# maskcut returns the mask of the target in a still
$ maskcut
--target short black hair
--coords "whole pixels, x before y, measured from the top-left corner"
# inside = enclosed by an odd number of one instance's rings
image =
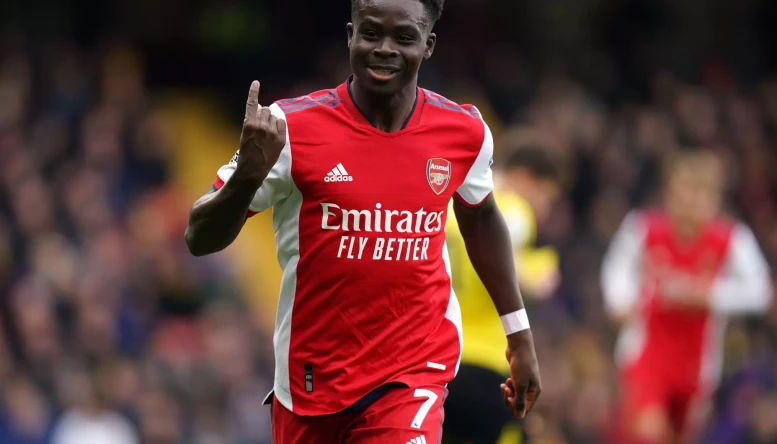
[[[442,14],[445,0],[416,0],[421,2],[424,6],[429,17],[430,21],[430,25],[434,25],[440,18]],[[357,6],[360,0],[351,0],[351,7],[352,17],[354,16]]]
[[[527,145],[522,147],[512,148],[507,152],[502,166],[505,171],[509,171],[515,169],[525,169],[538,179],[543,180],[549,180],[561,186],[566,182],[566,163],[564,157],[557,150],[543,147],[536,145]]]

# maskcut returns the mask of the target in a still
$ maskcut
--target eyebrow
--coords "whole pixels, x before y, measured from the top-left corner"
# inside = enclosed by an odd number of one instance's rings
[[[421,33],[422,29],[419,25],[415,25],[412,21],[408,20],[407,19],[407,23],[403,23],[396,26],[393,29],[404,32],[410,32]],[[366,17],[361,20],[362,23],[373,26],[379,27],[382,25],[381,22],[371,17]]]
[[[404,25],[399,25],[395,27],[395,29],[401,32],[416,33],[420,33],[421,29],[417,26],[415,26],[407,24],[402,24]]]

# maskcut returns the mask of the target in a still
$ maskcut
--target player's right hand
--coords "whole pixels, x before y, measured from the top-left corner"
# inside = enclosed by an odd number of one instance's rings
[[[242,129],[236,169],[233,176],[242,179],[258,188],[277,161],[286,143],[286,122],[273,116],[269,107],[260,107],[259,102],[259,95],[260,85],[259,81],[253,81],[250,87],[246,107],[246,111]]]

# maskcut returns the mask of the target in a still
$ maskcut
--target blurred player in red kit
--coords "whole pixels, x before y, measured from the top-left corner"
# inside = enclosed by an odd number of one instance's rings
[[[218,171],[213,190],[197,201],[192,209],[185,239],[194,256],[220,251],[234,241],[249,215],[272,209],[278,259],[283,272],[274,336],[275,376],[272,405],[274,443],[361,443],[432,444],[440,441],[446,387],[458,371],[461,352],[461,314],[451,283],[444,231],[450,199],[470,258],[494,302],[505,329],[510,376],[501,387],[503,398],[517,416],[522,417],[540,393],[539,372],[532,338],[516,278],[509,232],[492,196],[493,137],[474,106],[462,106],[416,85],[421,62],[431,57],[437,41],[432,29],[442,12],[443,0],[354,0],[347,34],[353,75],[340,86],[263,107],[258,105],[259,82],[251,84],[238,154]]]
[[[727,315],[763,312],[769,307],[772,292],[769,268],[750,229],[744,224],[721,215],[724,174],[721,162],[714,154],[700,151],[678,153],[668,164],[666,168],[664,206],[660,209],[631,211],[614,237],[604,260],[602,271],[602,285],[607,310],[621,327],[615,355],[621,371],[622,392],[621,415],[623,428],[619,443],[695,443],[708,414],[721,369],[722,342]]]

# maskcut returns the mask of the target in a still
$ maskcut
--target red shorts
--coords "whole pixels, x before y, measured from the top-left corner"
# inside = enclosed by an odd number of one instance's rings
[[[272,407],[273,444],[305,444],[309,443],[324,444],[383,444],[388,443],[407,444],[438,444],[442,436],[443,406],[447,389],[441,386],[429,386],[420,388],[395,387],[389,390],[381,397],[360,411],[339,413],[330,415],[304,417],[296,415],[284,407],[274,398]]]
[[[695,433],[703,424],[710,402],[710,391],[701,386],[697,378],[690,378],[678,377],[644,365],[635,365],[622,374],[621,394],[622,400],[620,412],[623,416],[626,425],[633,425],[643,413],[658,410],[666,417],[673,432],[682,436]]]

